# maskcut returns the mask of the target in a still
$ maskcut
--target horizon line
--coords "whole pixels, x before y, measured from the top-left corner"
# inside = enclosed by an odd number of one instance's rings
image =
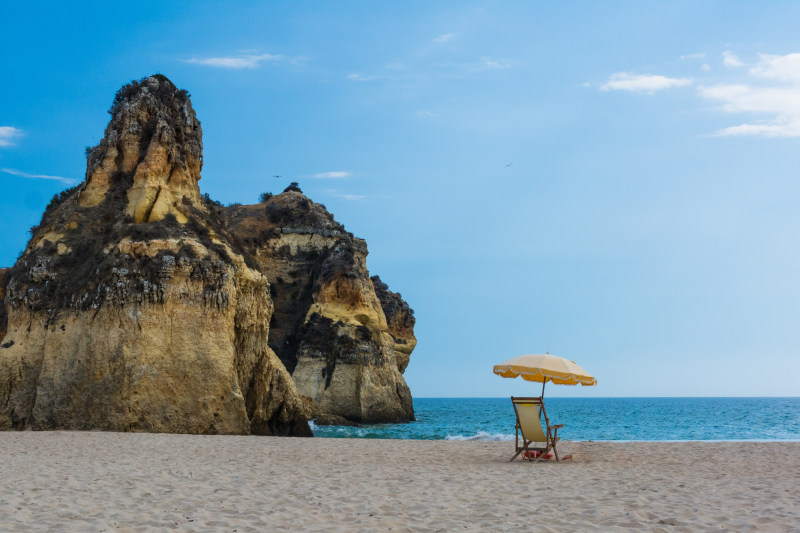
[[[552,399],[554,398],[571,399],[800,399],[800,395],[795,396],[594,396],[590,397],[584,396],[545,396]],[[507,399],[512,396],[454,396],[450,397],[442,396],[419,396],[412,399]],[[531,396],[535,398],[540,396]]]

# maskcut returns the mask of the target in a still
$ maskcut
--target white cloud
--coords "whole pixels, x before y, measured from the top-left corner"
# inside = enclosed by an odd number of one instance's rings
[[[14,145],[13,139],[14,139],[22,135],[22,130],[14,127],[8,126],[0,126],[0,147],[6,147]]]
[[[681,61],[682,60],[693,59],[703,59],[705,58],[707,54],[705,53],[692,53],[680,56]]]
[[[792,53],[782,56],[778,55],[760,54],[760,60],[754,67],[749,70],[750,74],[760,78],[791,82],[800,82],[800,53]]]
[[[612,74],[607,82],[600,87],[600,90],[606,91],[613,90],[624,90],[634,92],[641,92],[652,94],[657,91],[677,87],[687,86],[692,84],[692,80],[685,78],[671,78],[659,75],[641,75],[623,72]]]
[[[717,109],[728,114],[746,114],[750,117],[745,122],[718,130],[713,134],[722,136],[800,137],[800,53],[792,53],[784,55],[761,54],[757,63],[747,70],[735,71],[740,78],[737,83],[709,85],[699,84],[696,90],[699,97],[717,105]],[[600,86],[601,90],[625,90],[651,93],[666,88],[693,84],[692,80],[630,74],[625,72],[612,75],[606,83]],[[728,50],[723,53],[724,62],[727,67],[741,67],[745,65],[734,53]],[[705,71],[712,70],[708,64],[702,64],[701,69]]]
[[[31,174],[16,170],[7,168],[0,168],[0,171],[16,176],[31,179],[39,179],[54,180],[63,182],[63,183],[71,185],[76,184],[78,180],[56,176],[36,174]]]
[[[511,67],[512,65],[510,61],[505,59],[498,59],[482,58],[481,64],[484,68],[491,69],[506,69]]]
[[[442,35],[441,35],[432,40],[434,41],[432,42],[439,43],[444,43],[449,41],[456,37],[456,33],[447,33]]]
[[[735,68],[744,66],[744,63],[737,55],[730,51],[724,51],[722,54],[724,66],[730,68]]]
[[[715,135],[724,136],[800,137],[800,53],[792,53],[783,56],[762,54],[758,63],[747,71],[751,77],[758,78],[759,84],[740,83],[698,87],[698,92],[701,97],[719,103],[719,109],[727,113],[736,114],[747,113],[759,117],[757,120],[721,129]],[[765,80],[774,83],[764,85]]]
[[[326,172],[317,173],[312,175],[313,178],[324,179],[338,179],[350,177],[351,173],[350,172],[342,171],[330,171]]]
[[[342,199],[354,201],[352,200],[363,200],[367,198],[366,196],[362,195],[348,194],[344,193],[340,193],[335,190],[328,190],[328,192],[331,196]]]
[[[352,73],[347,75],[347,79],[351,81],[372,81],[378,78],[375,76],[368,76],[356,73]]]
[[[244,54],[236,56],[203,58],[203,59],[194,58],[184,61],[189,63],[221,68],[237,69],[250,68],[250,69],[258,67],[263,62],[278,62],[287,61],[287,57],[265,53],[256,55],[248,54]]]
[[[709,64],[706,63],[700,66],[702,67],[700,67],[703,71],[707,71],[706,72],[711,70],[711,68]]]
[[[731,114],[742,113],[751,113],[771,116],[771,119],[757,123],[747,123],[722,129],[716,133],[723,136],[746,135],[757,135],[771,137],[800,137],[800,86],[766,87],[756,87],[740,84],[738,85],[719,85],[707,87],[702,86],[698,88],[699,95],[706,99],[719,102],[721,110]]]
[[[716,136],[747,136],[752,135],[768,137],[796,137],[800,136],[800,124],[796,123],[790,124],[744,124],[725,128],[716,132]]]
[[[497,59],[488,57],[481,57],[480,59],[471,62],[449,63],[443,63],[435,65],[441,72],[449,75],[455,72],[461,74],[465,73],[482,72],[489,70],[499,70],[512,68],[513,64],[511,60],[501,58]]]

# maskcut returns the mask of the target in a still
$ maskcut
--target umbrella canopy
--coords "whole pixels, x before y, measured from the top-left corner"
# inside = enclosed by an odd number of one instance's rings
[[[502,363],[494,366],[493,373],[508,378],[515,378],[520,376],[525,380],[545,383],[550,381],[556,384],[593,386],[597,384],[597,379],[591,375],[573,361],[557,356],[549,354],[533,354],[517,356]]]

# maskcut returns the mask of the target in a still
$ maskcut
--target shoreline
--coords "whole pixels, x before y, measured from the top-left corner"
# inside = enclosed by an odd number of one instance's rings
[[[182,433],[157,433],[110,431],[93,429],[89,430],[0,430],[0,435],[29,433],[36,434],[66,434],[70,433],[87,434],[156,435],[163,435],[197,437],[207,438],[214,437],[224,438],[231,437],[273,438],[295,440],[330,440],[337,441],[348,440],[355,441],[442,442],[502,443],[512,443],[516,440],[513,435],[507,439],[485,439],[473,437],[462,438],[449,436],[442,438],[401,438],[364,436],[363,437],[315,435],[311,437],[285,437],[258,435],[229,435],[225,434],[209,435]],[[800,443],[800,439],[696,439],[674,440],[643,440],[559,439],[559,446],[566,444],[585,444],[589,443],[606,444],[678,444],[682,443],[693,444],[758,443]]]
[[[560,442],[559,455],[572,454],[572,461],[509,462],[514,445],[507,441],[468,441],[216,436],[79,431],[1,432],[0,440],[4,453],[0,473],[5,481],[0,506],[0,530],[143,531],[155,529],[241,531],[286,530],[321,531],[566,531],[646,529],[656,531],[791,531],[800,521],[795,491],[800,484],[800,442]]]

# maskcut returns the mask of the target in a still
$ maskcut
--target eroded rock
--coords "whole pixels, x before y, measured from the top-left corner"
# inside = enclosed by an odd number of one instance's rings
[[[295,188],[255,205],[223,207],[200,193],[198,184],[202,167],[202,132],[187,93],[176,88],[166,77],[157,75],[127,85],[118,92],[103,140],[87,154],[86,181],[53,197],[22,256],[11,269],[0,270],[0,429],[93,429],[166,432],[310,435],[308,418],[327,424],[413,421],[412,396],[402,376],[415,345],[413,310],[376,277],[370,278],[366,265],[367,244],[346,231],[322,205],[312,202]]]
[[[92,429],[157,432],[310,435],[305,408],[289,373],[267,343],[273,309],[267,277],[252,267],[232,241],[214,203],[201,196],[198,186],[202,164],[202,133],[187,94],[161,75],[127,85],[118,94],[104,139],[88,156],[85,183],[54,197],[19,261],[1,275],[0,350],[0,429]]]
[[[402,375],[415,344],[412,312],[399,296],[381,287],[392,314],[392,328],[366,267],[367,244],[344,229],[322,205],[313,202],[301,193],[290,190],[256,205],[230,207],[226,209],[230,232],[255,259],[270,278],[275,311],[272,318],[269,344],[291,373],[300,394],[313,402],[314,417],[329,423],[336,420],[363,423],[412,421],[414,417],[411,395]]]

